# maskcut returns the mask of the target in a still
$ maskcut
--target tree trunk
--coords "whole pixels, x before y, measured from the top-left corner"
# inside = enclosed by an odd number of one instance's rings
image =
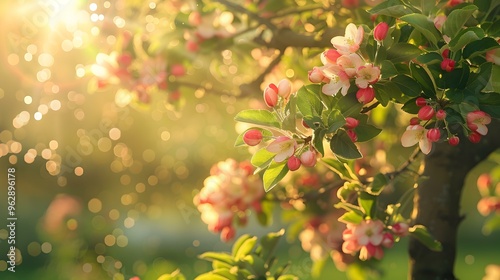
[[[479,144],[473,144],[463,137],[459,146],[453,147],[446,143],[435,144],[432,152],[425,158],[424,176],[429,178],[419,185],[414,200],[414,213],[415,223],[425,225],[433,236],[442,243],[443,250],[439,252],[431,251],[417,240],[411,238],[409,247],[410,259],[410,269],[409,278],[417,280],[437,279],[435,280],[455,279],[454,267],[458,226],[464,217],[460,215],[460,205],[461,195],[466,175],[475,165],[486,158],[491,152],[500,147],[500,134],[498,129],[498,122],[492,122],[489,126],[490,130],[489,134],[483,138]]]

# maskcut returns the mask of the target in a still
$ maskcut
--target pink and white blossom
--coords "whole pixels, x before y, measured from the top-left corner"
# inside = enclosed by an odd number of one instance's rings
[[[343,54],[347,54],[356,52],[359,48],[364,36],[364,31],[361,26],[357,27],[354,23],[349,23],[346,28],[344,36],[336,36],[331,39],[332,45],[336,48],[339,53]]]
[[[295,152],[295,151],[297,144],[296,140],[293,139],[285,136],[279,136],[277,139],[268,145],[267,150],[268,151],[276,154],[274,158],[275,162],[282,162],[292,156]]]
[[[380,76],[380,68],[371,64],[366,64],[368,65],[361,66],[357,69],[356,74],[356,78],[355,82],[358,87],[361,88],[367,88],[369,84],[373,84],[377,82]]]
[[[432,143],[427,137],[427,129],[418,124],[416,125],[412,125],[408,126],[406,130],[403,134],[401,138],[401,142],[403,147],[409,147],[413,146],[418,143],[420,149],[424,154],[428,154],[432,147]]]
[[[474,111],[467,114],[467,126],[473,131],[475,131],[480,134],[484,136],[488,133],[488,129],[486,125],[490,123],[491,119],[490,115],[482,111],[478,110]]]

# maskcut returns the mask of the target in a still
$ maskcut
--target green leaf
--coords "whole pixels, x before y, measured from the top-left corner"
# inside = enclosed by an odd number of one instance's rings
[[[348,203],[344,202],[339,202],[334,205],[335,208],[339,209],[343,209],[349,212],[355,212],[357,215],[362,216],[364,215],[363,211],[359,208],[361,207]]]
[[[336,109],[332,109],[329,114],[327,118],[327,126],[328,128],[327,133],[334,133],[340,128],[345,125],[346,122],[345,119],[340,111]]]
[[[417,30],[430,42],[436,47],[437,43],[442,37],[440,33],[436,28],[432,20],[428,17],[422,14],[416,13],[413,14],[409,14],[401,17],[400,19],[410,24]]]
[[[440,63],[443,59],[442,55],[436,52],[430,52],[419,55],[416,59],[419,62],[422,64],[426,64],[427,65],[436,63]]]
[[[274,161],[272,161],[270,165],[268,167],[263,176],[264,189],[267,193],[269,191],[277,185],[280,181],[288,172],[289,170],[287,165],[287,161],[285,161],[278,163]]]
[[[494,38],[499,37],[500,37],[500,22],[499,20],[495,20],[487,29],[486,32],[489,36]],[[484,25],[483,23],[482,27]]]
[[[453,69],[453,71],[449,72],[443,72],[442,75],[444,83],[446,88],[455,89],[464,89],[468,81],[470,73],[470,69],[467,63],[462,63],[462,67]]]
[[[368,124],[360,124],[354,129],[358,137],[357,142],[363,142],[368,141],[372,139],[378,135],[382,130],[372,125]]]
[[[232,265],[235,265],[235,261],[233,260],[232,256],[226,253],[222,252],[206,252],[200,255],[199,254],[199,258],[204,260],[211,261],[215,261],[215,260]]]
[[[354,176],[353,178],[353,172],[348,170],[351,168],[346,164],[336,159],[332,158],[322,158],[322,161],[333,171],[339,175],[341,179],[346,180],[351,180],[357,178]]]
[[[254,238],[248,234],[244,234],[238,238],[234,243],[232,247],[232,251],[231,252],[233,257],[235,257],[236,256],[239,249],[244,243],[245,241]]]
[[[472,42],[465,46],[465,47],[462,54],[465,59],[474,57],[490,50],[500,47],[499,43],[494,39],[490,37],[486,37],[476,41]]]
[[[489,114],[490,114],[491,117],[496,118],[500,118],[500,93],[484,93],[479,96],[479,106],[481,110]]]
[[[259,149],[252,157],[251,160],[251,164],[258,168],[254,171],[254,175],[255,174],[268,167],[272,160],[275,156],[277,154],[269,152],[266,147]]]
[[[235,142],[234,146],[237,147],[246,145],[247,144],[243,141],[243,137],[246,132],[250,130],[254,129],[258,130],[262,132],[263,137],[262,141],[266,141],[273,138],[273,133],[270,131],[269,130],[258,127],[253,127],[246,130],[238,136]]]
[[[255,110],[249,109],[251,110],[244,110],[240,112],[233,118],[237,121],[254,124],[278,128],[281,128],[280,123],[277,117],[271,112],[267,110]]]
[[[421,95],[422,89],[419,83],[409,76],[401,74],[391,79],[392,82],[395,83],[404,94],[410,97],[417,97]]]
[[[276,249],[278,243],[282,236],[284,235],[285,231],[286,230],[282,229],[281,230],[277,232],[273,232],[269,233],[261,238],[260,240],[260,244],[257,250],[256,251],[259,256],[268,264],[269,264]]]
[[[443,25],[442,29],[444,34],[453,39],[463,27],[468,20],[472,15],[472,14],[479,8],[473,5],[469,5],[459,9],[455,9],[447,16],[446,20]]]
[[[401,109],[406,112],[412,114],[417,114],[420,109],[420,107],[416,105],[416,101],[417,97],[416,97],[409,100],[405,103]]]
[[[234,278],[229,278],[219,275],[213,274],[212,272],[208,272],[200,275],[195,278],[195,280],[234,280],[232,279],[237,280],[236,275],[234,275]]]
[[[413,11],[406,6],[400,3],[402,2],[399,1],[383,1],[383,2],[369,10],[368,12],[372,14],[382,15],[391,16],[389,17],[399,18],[407,14],[409,14],[413,12]]]
[[[279,276],[277,280],[299,280],[299,278],[298,277],[294,275],[286,274],[287,275],[283,275]]]
[[[420,55],[422,52],[417,46],[407,43],[396,43],[387,50],[387,60],[388,60],[395,64],[398,63],[410,61]]]
[[[319,85],[307,85],[300,88],[297,93],[297,106],[299,110],[305,119],[309,119],[318,118],[321,122],[320,118],[324,107],[319,97],[318,98],[318,93],[321,93],[321,89]],[[315,124],[311,124],[310,127],[313,128]]]
[[[493,215],[486,220],[482,228],[482,231],[484,235],[489,235],[494,231],[500,229],[500,216],[498,215]]]
[[[410,63],[410,67],[411,75],[421,86],[425,96],[431,98],[432,98],[436,96],[436,94],[433,81],[426,71],[422,66],[415,63]]]
[[[362,156],[357,147],[350,138],[344,130],[339,130],[332,138],[330,142],[330,148],[336,155],[346,159],[357,159],[362,157]]]
[[[374,217],[374,212],[376,204],[376,196],[373,195],[363,191],[358,194],[358,203],[366,216],[371,218]]]
[[[249,254],[251,255],[247,255],[242,259],[252,268],[250,269],[254,272],[253,274],[257,276],[261,275],[265,275],[266,271],[267,271],[265,261],[260,257],[255,254]]]
[[[493,64],[495,65],[492,65],[491,75],[489,85],[492,91],[499,93],[500,91],[500,80],[497,78],[500,77],[500,65]]]
[[[399,73],[392,62],[388,60],[385,60],[381,62],[380,67],[381,71],[381,75],[382,79],[385,79],[390,78],[397,75]]]
[[[282,124],[283,129],[290,131],[293,133],[297,132],[296,131],[296,117],[297,119],[296,112],[296,108],[297,110],[296,103],[297,98],[296,94],[291,94],[285,108],[285,110],[287,114],[283,121],[283,126]]]
[[[377,83],[373,85],[373,86],[375,90],[375,95],[378,101],[380,101],[383,106],[388,106],[386,105],[390,102],[388,101],[394,100],[399,103],[404,103],[410,98],[404,94],[396,84],[390,81],[381,81]]]
[[[214,260],[212,263],[212,265],[213,269],[226,268],[230,269],[229,268],[233,267],[233,265],[225,263],[220,261]]]
[[[244,240],[241,244],[237,244],[239,245],[237,249],[235,250],[234,257],[236,261],[242,259],[250,253],[254,247],[257,241],[257,237],[254,236],[254,237],[244,239]]]
[[[322,156],[324,156],[324,153],[323,140],[325,136],[326,132],[326,130],[319,128],[321,129],[318,129],[314,130],[312,142],[314,147],[317,151],[321,153]]]
[[[353,211],[349,211],[351,212],[347,212],[341,216],[338,220],[345,223],[359,224],[360,222],[364,220],[364,217],[358,213]]]
[[[374,176],[373,180],[368,186],[366,190],[369,194],[375,195],[379,195],[387,184],[388,182],[387,178],[384,174],[380,173],[379,173]]]
[[[181,274],[179,269],[178,269],[173,272],[168,274],[164,274],[160,276],[159,276],[157,280],[184,280],[186,279],[184,275],[182,273]]]
[[[492,63],[487,62],[481,65],[478,73],[472,74],[470,76],[468,85],[466,87],[466,91],[467,91],[471,94],[476,94],[483,90],[490,80],[492,71]]]
[[[349,94],[345,96],[343,96],[337,101],[336,108],[341,111],[342,115],[345,117],[350,117],[359,115],[360,112],[363,106],[355,97],[355,93],[351,95]],[[351,87],[354,88],[356,87]]]
[[[456,52],[461,49],[465,46],[470,43],[478,40],[484,37],[485,36],[484,32],[481,28],[477,27],[468,27],[470,28],[463,29],[453,38],[451,40],[448,44],[451,52]]]
[[[417,225],[410,228],[409,227],[409,232],[412,237],[417,239],[418,240],[429,249],[433,251],[442,251],[442,246],[440,242],[434,239],[425,226],[421,225]]]

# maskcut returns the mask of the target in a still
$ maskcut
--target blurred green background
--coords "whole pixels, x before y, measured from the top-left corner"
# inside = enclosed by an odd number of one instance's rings
[[[137,275],[146,280],[153,279],[178,267],[189,279],[208,270],[209,263],[197,259],[197,255],[208,250],[229,250],[230,246],[208,231],[192,201],[194,195],[202,186],[212,164],[230,157],[241,160],[250,158],[246,148],[232,148],[237,135],[233,118],[239,110],[245,109],[252,100],[238,100],[232,96],[206,93],[201,95],[185,90],[186,105],[178,113],[167,109],[161,99],[146,108],[131,106],[117,107],[113,90],[91,94],[87,92],[88,77],[78,71],[93,63],[97,53],[109,51],[110,47],[98,36],[91,35],[92,24],[78,22],[78,29],[73,33],[56,29],[44,23],[44,12],[50,14],[50,6],[33,6],[27,1],[2,1],[1,12],[0,113],[0,279],[128,279]],[[486,265],[500,262],[500,235],[483,236],[481,229],[484,219],[477,213],[476,206],[479,196],[474,183],[478,175],[496,162],[486,163],[470,175],[463,197],[463,212],[466,216],[460,231],[456,271],[459,279],[481,279]],[[10,166],[16,168],[16,246],[22,258],[14,273],[7,272],[7,170]],[[405,240],[387,252],[382,267],[385,272],[382,279],[404,279],[409,265]],[[283,239],[278,255],[282,261],[291,261],[294,265],[289,272],[307,280],[312,263],[298,242],[287,244]],[[285,227],[277,212],[274,226],[267,228],[258,225],[253,216],[246,228],[238,229],[238,235],[244,232],[259,235]],[[344,273],[337,272],[329,260],[321,279],[347,279]],[[87,9],[88,3],[74,1],[75,6]],[[53,1],[62,5],[72,1]]]

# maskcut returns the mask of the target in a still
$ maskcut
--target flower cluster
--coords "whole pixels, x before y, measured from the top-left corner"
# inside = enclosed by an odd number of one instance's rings
[[[188,19],[189,24],[193,27],[194,30],[185,31],[184,37],[186,40],[186,47],[189,52],[197,52],[200,48],[200,44],[207,40],[214,38],[226,38],[231,36],[236,32],[236,28],[233,23],[234,19],[233,12],[216,10],[206,14],[203,14],[198,11],[191,12]]]
[[[439,103],[432,100],[421,97],[416,99],[416,105],[420,107],[417,117],[411,119],[410,124],[406,129],[401,138],[401,142],[404,147],[410,147],[418,143],[421,151],[427,155],[431,150],[433,142],[437,142],[441,140],[446,140],[450,145],[454,146],[458,145],[460,138],[455,134],[450,131],[446,118],[447,114],[444,108],[440,108]],[[468,113],[466,117],[466,121],[469,141],[476,143],[480,142],[482,136],[486,135],[488,131],[487,124],[491,123],[491,118],[489,114],[479,110],[475,110]],[[421,120],[426,123],[434,120],[432,128],[426,128],[421,124]],[[446,137],[442,136],[442,132],[446,132]]]
[[[321,59],[323,66],[313,68],[309,73],[309,80],[314,83],[325,83],[322,87],[322,92],[327,95],[334,96],[340,91],[343,96],[346,96],[353,79],[358,89],[356,95],[359,101],[365,104],[371,102],[374,98],[375,94],[372,85],[378,81],[380,77],[380,68],[370,63],[367,63],[361,55],[357,53],[363,40],[364,32],[363,28],[351,23],[346,28],[345,35],[333,37],[331,41],[334,48],[323,52],[321,55]],[[380,26],[376,32],[377,38],[382,39],[387,34],[388,24]]]
[[[398,223],[387,229],[382,221],[378,220],[362,220],[359,224],[347,223],[347,229],[345,229],[342,236],[344,241],[342,248],[343,252],[347,254],[354,254],[359,252],[359,258],[362,260],[366,260],[374,258],[379,260],[383,258],[384,253],[383,248],[391,248],[395,242],[395,238],[404,236],[408,234],[408,225],[405,223]]]
[[[495,180],[491,175],[487,173],[483,173],[478,177],[477,182],[477,186],[480,193],[482,197],[477,204],[477,208],[480,214],[484,216],[487,216],[493,212],[500,214],[500,180]]]
[[[125,32],[123,35],[122,50],[121,52],[114,51],[109,54],[102,53],[98,53],[96,57],[96,63],[90,66],[90,71],[96,80],[97,89],[101,90],[112,85],[119,85],[120,89],[116,93],[115,101],[120,106],[124,106],[134,101],[142,103],[150,103],[152,93],[158,90],[167,91],[167,83],[169,75],[176,77],[180,77],[186,75],[186,68],[180,63],[174,63],[169,66],[163,56],[150,56],[145,54],[140,57],[126,50],[130,48],[131,34]],[[178,100],[180,96],[180,92],[176,90],[172,90],[168,97],[170,102]],[[144,53],[144,50],[139,51]]]
[[[299,234],[299,238],[302,247],[305,251],[310,253],[310,256],[313,261],[322,261],[330,255],[338,269],[343,271],[350,262],[351,264],[354,260],[351,256],[342,252],[342,245],[343,241],[342,237],[342,233],[345,229],[345,225],[337,221],[339,217],[339,212],[337,211],[322,217],[315,217],[310,220],[303,231]]]
[[[243,162],[239,163],[233,159],[227,159],[216,164],[211,168],[210,175],[204,182],[204,186],[194,198],[194,202],[201,214],[201,219],[208,225],[208,229],[213,232],[220,233],[222,241],[227,241],[233,238],[235,234],[235,229],[232,223],[236,220],[238,224],[243,225],[247,223],[248,210],[251,208],[258,212],[262,211],[260,201],[264,194],[262,183],[257,175],[253,175],[253,169],[248,162]]]

